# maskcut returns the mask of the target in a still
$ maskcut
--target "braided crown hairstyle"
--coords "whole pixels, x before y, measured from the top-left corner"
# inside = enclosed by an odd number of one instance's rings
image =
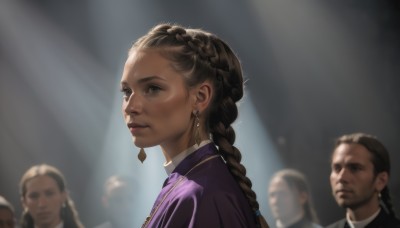
[[[40,165],[36,165],[27,170],[21,179],[20,184],[20,194],[22,198],[26,198],[27,188],[27,182],[39,176],[47,175],[53,179],[56,183],[61,193],[67,191],[65,178],[60,171],[56,168],[52,166],[45,164]],[[64,206],[60,209],[60,215],[65,227],[76,228],[84,228],[79,218],[78,213],[72,200],[68,195]],[[33,218],[27,209],[25,209],[22,214],[21,219],[21,228],[34,228],[35,226]]]
[[[388,151],[382,143],[374,136],[363,133],[352,133],[354,134],[344,135],[340,137],[336,140],[336,146],[335,148],[344,143],[349,144],[356,143],[354,144],[359,144],[363,146],[369,151],[372,156],[372,162],[374,166],[374,172],[375,176],[382,172],[387,172],[389,176],[391,167],[390,162],[390,157]],[[380,203],[383,209],[392,217],[396,217],[396,215],[392,204],[388,186],[386,185],[380,193]]]
[[[208,115],[206,119],[206,129],[210,134],[220,153],[226,162],[229,169],[245,194],[251,207],[259,218],[259,224],[263,227],[269,227],[263,217],[259,212],[259,204],[256,199],[256,195],[252,188],[252,183],[246,175],[246,169],[241,163],[241,152],[233,145],[235,141],[235,132],[231,125],[236,119],[238,115],[238,109],[236,104],[243,96],[243,81],[241,65],[237,57],[226,43],[214,35],[200,29],[188,29],[177,25],[165,24],[160,24],[153,28],[148,33],[133,44],[131,51],[139,49],[156,49],[160,51],[160,54],[171,61],[173,66],[176,70],[184,75],[186,83],[189,88],[205,81],[208,80],[212,83],[214,92],[211,104],[208,110]]]

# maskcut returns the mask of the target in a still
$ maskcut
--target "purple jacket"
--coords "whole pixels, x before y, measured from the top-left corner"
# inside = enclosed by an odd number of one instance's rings
[[[152,215],[146,227],[169,227],[173,228],[202,227],[210,228],[219,227],[227,227],[231,228],[240,227],[245,227],[247,228],[256,227],[256,218],[244,194],[228,169],[221,156],[211,157],[217,155],[217,150],[212,142],[202,147],[185,158],[175,169],[166,180],[160,193],[155,202],[151,213]]]

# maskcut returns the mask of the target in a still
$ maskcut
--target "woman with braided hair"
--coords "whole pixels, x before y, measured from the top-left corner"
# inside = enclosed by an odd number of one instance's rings
[[[400,221],[396,216],[391,203],[388,185],[390,173],[390,159],[388,151],[382,143],[374,136],[363,133],[355,133],[341,136],[337,139],[335,148],[332,155],[331,164],[332,169],[330,178],[333,195],[338,205],[346,209],[346,218],[336,222],[327,227],[331,228],[360,227],[373,228],[377,227],[382,228],[400,228]]]
[[[121,90],[123,94],[122,112],[126,123],[131,133],[135,145],[140,148],[139,159],[143,162],[145,155],[143,148],[160,145],[166,160],[164,164],[168,177],[149,215],[144,222],[143,227],[269,227],[259,211],[259,206],[250,180],[246,175],[246,169],[241,163],[241,153],[234,145],[235,133],[231,125],[237,117],[238,111],[236,104],[243,96],[243,82],[241,66],[238,59],[226,43],[214,35],[199,29],[191,29],[169,24],[159,24],[135,42],[129,52],[121,81]]]

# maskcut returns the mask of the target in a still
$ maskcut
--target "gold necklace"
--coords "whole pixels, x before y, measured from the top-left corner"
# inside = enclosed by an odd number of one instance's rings
[[[160,202],[156,207],[152,213],[147,217],[146,218],[142,226],[142,228],[145,228],[151,220],[156,212],[157,212],[159,208],[167,197],[182,181],[192,170],[204,163],[210,160],[220,156],[221,155],[214,155],[205,159],[198,163],[188,171],[185,175],[180,177],[174,184],[170,190],[166,193]]]

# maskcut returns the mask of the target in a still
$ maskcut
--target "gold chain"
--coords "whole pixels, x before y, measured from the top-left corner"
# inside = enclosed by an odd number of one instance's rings
[[[157,212],[159,208],[164,201],[167,197],[179,184],[192,170],[204,163],[212,159],[221,156],[219,155],[214,155],[212,156],[207,158],[198,163],[188,171],[185,175],[180,177],[174,184],[172,188],[166,193],[160,202],[152,213],[148,216],[146,218],[142,226],[142,228],[145,228],[151,220],[156,212]]]

